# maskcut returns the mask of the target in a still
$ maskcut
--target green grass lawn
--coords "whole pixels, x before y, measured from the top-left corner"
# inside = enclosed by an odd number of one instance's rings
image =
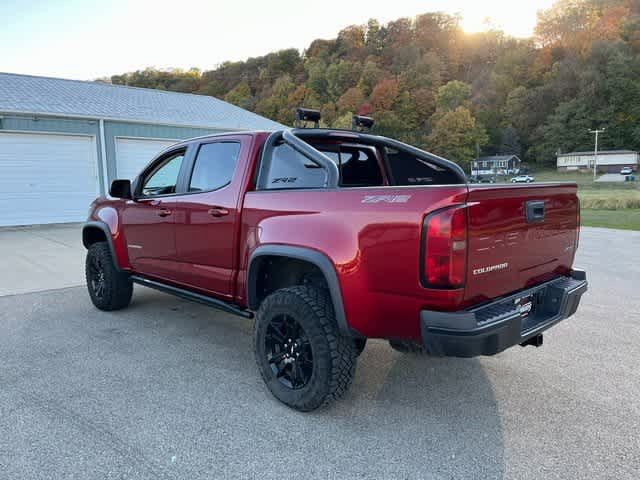
[[[539,170],[532,173],[537,182],[562,181],[574,182],[578,184],[578,193],[581,203],[581,222],[583,226],[636,230],[640,230],[640,182],[614,182],[610,183],[594,182],[592,173],[568,172],[559,173],[555,170]]]
[[[581,205],[583,209],[605,210],[615,210],[640,209],[640,187],[639,182],[624,182],[614,183],[594,182],[592,174],[575,172],[559,173],[554,170],[537,171],[534,175],[537,181],[570,181],[578,183],[578,194],[581,201]]]
[[[581,209],[581,225],[584,226],[608,228],[632,230],[640,230],[640,209],[610,210]]]
[[[640,181],[630,182],[594,182],[592,172],[558,172],[554,168],[544,170],[534,170],[529,174],[535,177],[535,182],[575,182],[578,186],[578,194],[581,205],[581,222],[583,226],[636,230],[640,230]],[[508,182],[510,177],[498,180]]]

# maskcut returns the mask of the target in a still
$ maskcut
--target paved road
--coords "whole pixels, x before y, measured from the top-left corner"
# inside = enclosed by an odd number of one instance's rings
[[[441,479],[461,478],[560,479],[640,478],[640,319],[637,283],[640,278],[640,233],[584,228],[577,263],[590,271],[591,287],[578,314],[546,335],[544,348],[516,348],[495,357],[469,360],[424,358],[400,355],[381,342],[372,342],[361,356],[354,385],[346,399],[331,409],[311,414],[294,413],[274,400],[262,385],[253,362],[249,322],[138,287],[130,309],[110,314],[93,310],[83,288],[77,287],[0,298],[0,479],[128,479],[294,478]]]

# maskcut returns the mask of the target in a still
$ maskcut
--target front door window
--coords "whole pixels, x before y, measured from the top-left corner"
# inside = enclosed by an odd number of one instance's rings
[[[184,156],[184,152],[180,152],[168,158],[158,166],[145,178],[142,189],[142,195],[145,197],[150,197],[162,195],[170,195],[176,193],[176,187],[181,166]]]

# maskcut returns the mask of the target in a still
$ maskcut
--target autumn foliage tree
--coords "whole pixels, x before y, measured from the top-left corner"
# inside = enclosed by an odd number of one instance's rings
[[[467,84],[454,80],[439,88],[436,98],[436,111],[432,118],[432,129],[426,140],[429,149],[439,155],[453,160],[464,166],[468,165],[472,158],[476,156],[478,149],[488,142],[488,136],[485,129],[474,117],[469,109],[471,92],[471,87]]]
[[[338,108],[340,112],[358,112],[361,106],[365,101],[365,97],[363,93],[360,88],[356,87],[351,87],[338,99],[337,104]]]
[[[398,84],[396,80],[391,78],[380,81],[373,89],[371,96],[371,104],[375,111],[384,111],[391,110],[398,95]]]
[[[636,0],[557,0],[551,8],[539,12],[534,38],[515,39],[494,28],[482,33],[463,33],[457,16],[430,12],[411,18],[402,18],[383,24],[373,19],[362,25],[347,26],[333,39],[314,40],[304,51],[288,49],[239,62],[226,62],[211,71],[146,69],[111,77],[111,83],[216,96],[241,107],[291,126],[296,106],[320,108],[324,126],[349,128],[352,113],[370,114],[376,121],[373,131],[418,145],[464,164],[476,155],[478,145],[483,155],[519,151],[525,161],[546,164],[555,163],[555,152],[591,149],[590,127],[609,126],[601,147],[640,150],[640,3]]]

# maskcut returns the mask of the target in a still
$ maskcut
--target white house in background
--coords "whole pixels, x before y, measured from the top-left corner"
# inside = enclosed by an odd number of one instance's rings
[[[511,154],[506,155],[501,155],[480,157],[472,161],[472,175],[482,176],[491,175],[503,174],[507,175],[512,174],[517,174],[520,168],[521,160],[517,155]]]
[[[597,157],[597,171],[605,173],[617,173],[624,167],[630,167],[635,171],[637,170],[639,157],[638,152],[627,150],[615,150],[613,151],[599,151]],[[558,171],[568,171],[586,169],[593,169],[595,155],[592,150],[591,152],[574,152],[557,155],[557,167]]]

